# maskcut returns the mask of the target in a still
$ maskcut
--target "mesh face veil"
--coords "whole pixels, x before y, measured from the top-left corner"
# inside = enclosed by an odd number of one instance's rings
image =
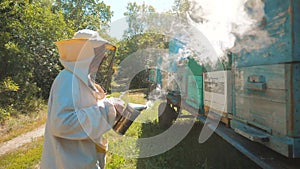
[[[113,72],[112,71],[112,67],[114,59],[115,50],[114,49],[116,48],[109,48],[107,47],[112,45],[110,45],[105,44],[101,46],[94,49],[95,55],[95,56],[90,65],[89,70],[89,78],[92,83],[96,83],[100,85],[103,88],[109,88],[111,76]]]

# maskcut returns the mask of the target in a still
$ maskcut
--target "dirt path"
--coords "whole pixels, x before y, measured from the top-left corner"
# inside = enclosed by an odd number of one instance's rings
[[[10,151],[14,150],[23,145],[30,142],[34,139],[35,139],[44,135],[45,125],[42,125],[34,130],[27,133],[25,133],[19,136],[0,145],[0,156],[1,156]]]

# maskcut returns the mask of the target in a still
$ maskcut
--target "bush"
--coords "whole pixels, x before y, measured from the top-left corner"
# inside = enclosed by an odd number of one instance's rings
[[[53,13],[51,10],[51,4],[44,3],[47,1],[28,1],[18,0],[12,1],[8,0],[0,1],[0,21],[1,19],[0,28],[0,61],[0,95],[1,121],[7,119],[10,115],[12,116],[18,113],[30,113],[35,110],[39,109],[41,102],[40,98],[47,98],[53,80],[60,70],[61,69],[56,48],[53,42],[62,39],[67,38],[72,32],[66,25],[62,14],[58,13]],[[16,110],[11,112],[10,109]]]
[[[6,110],[0,107],[0,124],[3,124],[5,120],[6,120],[10,117],[10,113]]]
[[[132,80],[130,84],[129,89],[136,89],[149,88],[150,84],[150,82],[148,80],[149,75],[149,71],[145,70],[142,70],[144,71],[139,72]]]

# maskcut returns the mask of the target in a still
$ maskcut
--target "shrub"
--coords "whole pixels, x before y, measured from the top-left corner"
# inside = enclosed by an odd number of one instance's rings
[[[7,110],[0,107],[0,124],[1,124],[10,117],[10,114]]]

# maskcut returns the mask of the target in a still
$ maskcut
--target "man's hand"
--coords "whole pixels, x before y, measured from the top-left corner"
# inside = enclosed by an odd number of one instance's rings
[[[101,99],[105,98],[106,94],[102,87],[99,85],[95,83],[96,84],[94,84],[96,88],[99,92],[97,92],[95,97],[96,97],[97,100],[101,100]]]

